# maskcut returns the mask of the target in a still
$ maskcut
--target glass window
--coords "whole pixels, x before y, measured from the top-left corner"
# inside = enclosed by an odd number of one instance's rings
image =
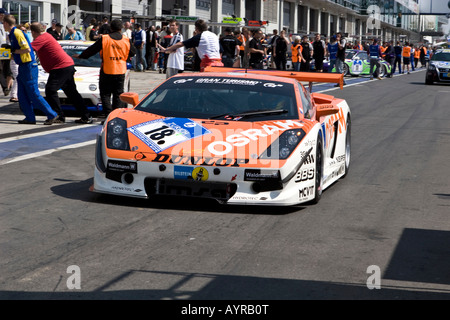
[[[304,118],[309,119],[311,119],[311,112],[312,106],[311,97],[308,91],[299,83],[298,85],[299,87],[300,94],[302,105],[302,109],[304,117]]]

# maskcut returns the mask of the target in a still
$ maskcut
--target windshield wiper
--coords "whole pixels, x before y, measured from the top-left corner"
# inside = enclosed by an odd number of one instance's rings
[[[230,118],[232,119],[230,120],[235,120],[233,119],[239,120],[245,117],[249,117],[267,115],[281,114],[288,113],[288,110],[284,109],[270,110],[272,109],[267,109],[265,110],[257,110],[240,113],[236,114],[232,114],[226,113],[210,117],[207,119],[216,119],[225,117]],[[235,119],[238,118],[240,119]]]

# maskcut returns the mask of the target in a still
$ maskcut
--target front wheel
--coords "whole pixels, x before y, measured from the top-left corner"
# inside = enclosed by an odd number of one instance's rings
[[[425,84],[430,85],[434,84],[433,83],[433,82],[430,78],[426,77],[425,82]]]
[[[346,139],[345,142],[345,167],[344,176],[343,174],[342,178],[345,178],[349,170],[350,163],[351,147],[351,121],[350,116],[348,116],[347,121]]]

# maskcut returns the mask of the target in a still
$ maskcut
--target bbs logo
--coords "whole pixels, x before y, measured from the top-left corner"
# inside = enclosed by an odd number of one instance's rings
[[[308,168],[310,169],[305,169],[298,171],[295,182],[300,182],[314,179],[314,175],[315,171],[314,168]]]

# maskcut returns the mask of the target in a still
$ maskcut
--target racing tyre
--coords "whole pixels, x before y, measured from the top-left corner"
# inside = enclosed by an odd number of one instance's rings
[[[345,76],[349,75],[349,67],[345,62],[344,64],[344,68],[343,66],[344,72],[343,71],[344,75]]]
[[[343,174],[342,178],[345,178],[349,170],[350,163],[351,147],[351,120],[349,115],[347,118],[347,126],[345,144],[345,167],[344,176]]]
[[[387,73],[386,66],[382,65],[380,66],[379,77],[384,78]]]
[[[313,204],[317,204],[320,200],[322,194],[323,176],[323,144],[322,139],[320,133],[317,140],[316,150],[315,169],[315,197],[312,201]]]
[[[427,77],[426,76],[425,83],[425,84],[430,85],[434,84],[433,83],[433,81]]]

